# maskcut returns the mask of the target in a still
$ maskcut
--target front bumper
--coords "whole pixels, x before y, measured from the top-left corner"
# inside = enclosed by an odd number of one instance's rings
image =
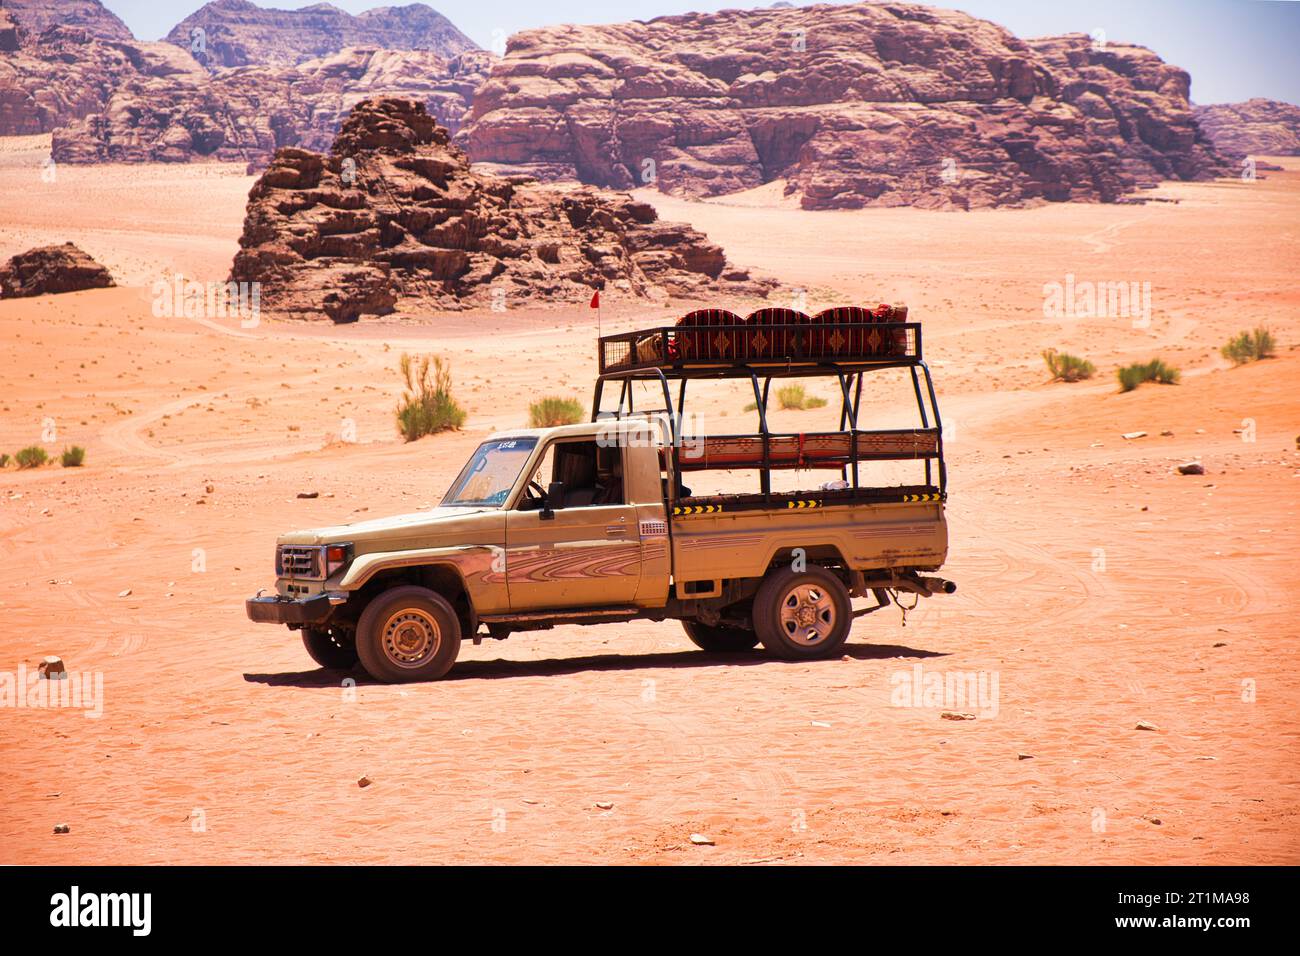
[[[276,595],[256,596],[246,600],[246,614],[253,622],[293,625],[314,624],[323,622],[331,615],[332,605],[328,595],[323,593],[309,598],[299,600]]]

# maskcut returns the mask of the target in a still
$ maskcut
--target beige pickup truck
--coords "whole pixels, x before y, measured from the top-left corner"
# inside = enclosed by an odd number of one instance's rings
[[[724,328],[738,339],[728,356],[682,357],[691,337],[712,332],[713,324],[701,322],[600,339],[600,365],[591,423],[494,433],[475,450],[437,508],[418,513],[281,535],[276,546],[276,589],[245,602],[249,618],[298,629],[311,658],[326,667],[362,666],[380,681],[433,680],[451,670],[462,642],[561,625],[678,619],[693,643],[710,652],[749,652],[760,644],[775,657],[808,660],[838,653],[856,617],[883,608],[902,591],[926,597],[955,590],[953,583],[927,575],[941,568],[947,553],[942,435],[929,372],[920,360],[920,326],[890,322],[884,347],[825,355],[829,326],[786,344],[772,362],[730,324]],[[681,408],[688,379],[739,378],[752,381],[759,423],[756,433],[683,436]],[[844,395],[840,429],[815,433],[776,433],[767,428],[768,391],[774,378],[834,375]],[[920,419],[915,428],[871,431],[858,428],[862,376],[888,366],[911,372]],[[862,462],[913,460],[925,471],[915,485],[865,486],[857,478]],[[758,489],[706,496],[694,494],[684,481],[692,472],[758,473]],[[772,492],[770,476],[780,469],[836,471],[841,477],[802,491]],[[630,385],[639,380],[662,390],[664,408],[635,410]],[[769,337],[797,323],[774,321],[759,325]],[[610,384],[619,387],[617,408],[601,408]],[[855,597],[874,602],[855,609]]]

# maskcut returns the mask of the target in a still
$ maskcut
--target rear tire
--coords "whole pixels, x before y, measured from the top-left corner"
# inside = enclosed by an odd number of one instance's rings
[[[390,683],[435,680],[444,676],[455,663],[462,639],[460,622],[453,608],[441,595],[422,587],[407,585],[391,589],[374,598],[364,610],[358,623],[356,645],[360,661],[367,672],[377,680]]]
[[[840,579],[828,570],[815,564],[798,573],[788,566],[769,571],[754,598],[753,617],[758,637],[769,652],[786,660],[808,660],[828,657],[836,654],[847,640],[852,621],[852,608],[848,590]]]
[[[323,627],[304,627],[301,631],[302,641],[307,652],[319,666],[329,669],[351,670],[358,660],[355,642],[347,639],[337,628]]]
[[[753,630],[737,627],[713,626],[690,620],[682,620],[682,625],[689,639],[702,650],[715,653],[741,653],[753,650],[758,642],[758,637]]]

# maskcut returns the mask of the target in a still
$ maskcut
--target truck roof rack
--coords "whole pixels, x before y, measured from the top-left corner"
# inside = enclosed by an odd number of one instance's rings
[[[708,378],[747,377],[754,372],[781,377],[825,375],[831,366],[847,370],[914,365],[922,361],[921,324],[905,322],[907,307],[882,305],[874,310],[856,306],[836,307],[810,316],[791,309],[763,308],[744,318],[724,309],[701,309],[685,314],[676,324],[602,336],[598,340],[598,362],[600,375],[621,377],[640,371],[660,370],[672,378]]]
[[[757,468],[763,501],[772,501],[771,474],[775,468],[837,468],[854,493],[860,491],[859,463],[872,460],[913,459],[923,462],[925,488],[935,487],[941,498],[947,491],[942,429],[932,378],[922,356],[920,323],[906,323],[907,307],[882,305],[874,309],[855,306],[836,307],[811,316],[789,309],[763,308],[744,318],[724,309],[699,309],[685,315],[674,325],[598,337],[599,372],[592,404],[592,420],[631,418],[640,414],[634,407],[633,383],[648,382],[662,395],[663,407],[654,411],[666,425],[675,472],[722,467]],[[758,428],[750,433],[709,437],[699,458],[682,456],[684,413],[688,380],[737,378],[751,381]],[[841,399],[838,431],[790,435],[772,431],[766,414],[773,379],[814,376],[835,378]],[[864,374],[889,368],[906,368],[917,408],[919,428],[888,431],[866,431],[859,427]],[[618,407],[605,410],[602,401],[606,382],[619,386]]]

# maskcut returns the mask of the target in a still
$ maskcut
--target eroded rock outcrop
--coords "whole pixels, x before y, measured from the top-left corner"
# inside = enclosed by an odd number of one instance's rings
[[[0,58],[0,135],[24,135],[48,132],[103,109],[114,88],[124,76],[157,76],[177,67],[186,57],[169,44],[153,44],[101,39],[82,27],[54,26],[35,36],[21,28],[17,31],[18,49]]]
[[[29,1],[12,9],[13,0],[4,0],[0,20],[0,136],[54,132],[53,157],[57,162],[180,162],[215,158],[263,166],[275,149],[288,144],[327,150],[347,109],[364,98],[381,95],[420,99],[454,133],[489,69],[494,56],[454,37],[439,43],[438,14],[423,5],[378,10],[356,17],[320,6],[300,11],[264,10],[242,2],[213,5],[216,12],[238,19],[254,38],[259,17],[284,15],[300,27],[270,30],[265,41],[275,47],[258,65],[223,67],[204,51],[169,42],[148,43],[134,40],[123,24],[92,0],[58,0],[43,6]],[[353,37],[382,40],[384,44],[338,47]],[[346,26],[333,33],[320,24],[336,20]]]
[[[230,68],[209,74],[181,50],[169,44],[157,44],[188,63],[191,69],[162,76],[136,72],[122,78],[101,109],[54,132],[52,152],[56,161],[79,163],[110,162],[182,162],[206,159],[245,162],[262,168],[276,148],[292,145],[327,151],[347,111],[360,100],[379,95],[419,99],[448,129],[458,130],[476,89],[485,77],[493,57],[482,51],[470,51],[448,61],[433,51],[354,48],[292,66]]]
[[[0,297],[7,298],[25,297],[114,286],[114,282],[107,269],[70,241],[62,245],[34,248],[13,257],[0,269]]]
[[[1206,136],[1222,151],[1234,157],[1262,155],[1300,155],[1300,106],[1273,100],[1256,98],[1242,103],[1205,105],[1195,107],[1195,116]]]
[[[1110,201],[1146,181],[1167,177],[1204,178],[1226,173],[1223,160],[1198,133],[1188,102],[1189,75],[1141,47],[1111,44],[1096,48],[1084,34],[1024,42],[997,25],[960,13],[915,5],[887,3],[693,14],[605,26],[561,26],[517,33],[476,98],[461,141],[475,159],[505,169],[623,189],[648,184],[682,196],[719,195],[782,179],[807,209],[901,204],[965,208],[1056,200]]]
[[[659,221],[653,208],[626,195],[604,193],[587,187],[557,189],[526,180],[478,174],[419,102],[377,98],[358,105],[347,118],[328,156],[297,148],[281,149],[250,193],[241,246],[232,266],[231,280],[261,282],[261,308],[286,317],[347,322],[364,315],[433,308],[460,308],[497,302],[584,300],[595,287],[631,295],[764,294],[771,286],[728,264],[721,249],[688,225]]]
[[[4,0],[0,5],[28,36],[35,37],[53,27],[68,27],[81,30],[100,39],[122,41],[133,41],[133,34],[123,21],[97,0]]]
[[[415,3],[402,6],[378,7],[355,16],[325,2],[298,9],[276,9],[257,5],[247,0],[214,0],[180,21],[164,39],[193,53],[198,60],[211,69],[242,66],[286,66],[326,56],[349,47],[369,47],[391,50],[427,50],[447,60],[478,47],[444,16],[425,4]]]

